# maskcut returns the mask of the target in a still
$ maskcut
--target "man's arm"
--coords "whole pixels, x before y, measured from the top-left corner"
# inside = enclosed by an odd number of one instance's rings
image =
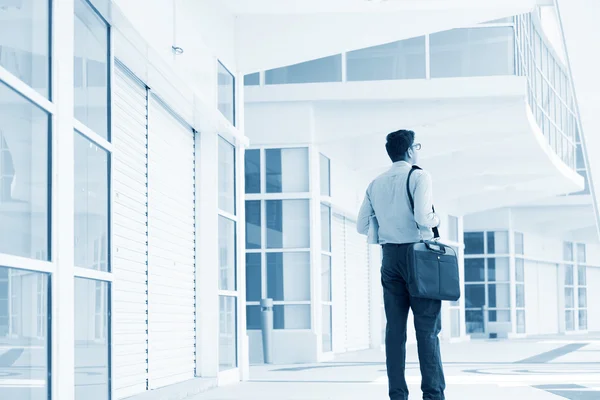
[[[359,212],[357,223],[357,232],[363,235],[368,235],[370,220],[371,217],[375,214],[372,206],[369,194],[369,189],[367,189],[364,199]]]
[[[440,218],[432,211],[433,202],[432,180],[430,174],[423,170],[415,172],[416,178],[416,183],[414,195],[415,208],[414,210],[415,220],[420,227],[433,228],[440,225]]]

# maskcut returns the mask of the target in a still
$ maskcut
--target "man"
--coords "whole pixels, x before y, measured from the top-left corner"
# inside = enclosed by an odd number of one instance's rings
[[[418,160],[418,152],[421,148],[421,144],[415,142],[415,133],[409,130],[400,130],[387,135],[386,150],[393,163],[391,169],[374,180],[369,186],[359,213],[357,228],[360,234],[369,234],[370,223],[378,225],[378,241],[382,246],[383,260],[381,269],[385,311],[387,320],[386,335],[386,360],[389,385],[389,395],[391,400],[408,400],[408,389],[405,377],[405,367],[408,313],[410,308],[413,312],[422,380],[423,400],[444,400],[445,383],[438,338],[441,328],[441,301],[410,297],[407,286],[407,250],[410,244],[433,238],[432,228],[440,225],[440,219],[432,210],[432,182],[429,173],[416,169],[411,176],[409,188],[414,198],[414,214],[411,207],[405,184],[409,173]]]

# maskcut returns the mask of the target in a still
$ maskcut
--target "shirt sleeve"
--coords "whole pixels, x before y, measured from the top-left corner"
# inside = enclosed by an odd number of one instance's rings
[[[415,206],[414,213],[416,222],[420,227],[433,228],[440,225],[440,219],[432,209],[433,207],[433,201],[432,180],[430,174],[425,171],[419,171],[417,176],[414,194],[414,200]]]
[[[369,189],[367,189],[365,196],[358,215],[357,228],[358,233],[364,235],[368,235],[370,220],[371,217],[375,215],[374,210],[372,206],[369,194]]]

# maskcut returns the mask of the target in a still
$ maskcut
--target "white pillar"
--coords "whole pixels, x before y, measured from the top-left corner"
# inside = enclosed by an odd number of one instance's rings
[[[196,267],[196,361],[197,375],[203,377],[217,377],[219,370],[219,306],[218,287],[219,281],[218,224],[218,137],[215,133],[203,132],[196,135],[196,246],[197,250]]]
[[[52,55],[53,99],[56,109],[52,124],[52,161],[52,260],[56,266],[52,281],[52,361],[52,399],[73,400],[74,396],[74,260],[73,242],[74,238],[74,135],[73,124],[74,104],[73,69],[74,45],[74,0],[58,0],[52,2]]]
[[[321,253],[322,249],[321,240],[321,219],[320,174],[320,158],[318,148],[311,144],[309,147],[309,181],[310,203],[310,245],[311,249],[310,258],[311,266],[310,270],[311,278],[311,329],[316,341],[316,353],[314,356],[315,360],[320,360],[322,356],[322,310],[321,287]]]

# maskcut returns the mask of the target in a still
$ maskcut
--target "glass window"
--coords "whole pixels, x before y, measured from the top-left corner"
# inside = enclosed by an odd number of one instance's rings
[[[516,281],[519,282],[523,282],[525,281],[524,272],[524,260],[520,258],[516,258],[515,260],[515,264],[516,270],[515,269],[516,277]]]
[[[448,218],[448,239],[453,242],[458,242],[459,240],[458,229],[458,224],[459,220],[458,217],[453,216],[449,215]]]
[[[580,310],[578,311],[579,323],[579,330],[586,330],[588,329],[587,314],[587,310]]]
[[[464,234],[465,250],[465,254],[469,255],[473,254],[480,255],[484,254],[484,232],[467,232]]]
[[[331,208],[321,203],[321,237],[322,251],[329,252],[331,251]]]
[[[265,151],[266,163],[266,185],[267,193],[304,192],[309,192],[309,179],[308,148],[290,148],[288,149],[268,149]]]
[[[75,278],[75,400],[104,400],[109,398],[109,354],[110,350],[109,343],[110,333],[108,328],[109,308],[108,296],[109,292],[109,283],[79,278]]]
[[[266,203],[267,247],[271,249],[276,248],[293,248],[302,249],[310,247],[309,210],[309,200],[268,200]]]
[[[501,258],[488,258],[488,281],[494,281],[505,282],[510,281],[510,273],[509,258],[505,257]]]
[[[565,262],[566,261],[572,261],[574,260],[573,247],[573,243],[569,242],[565,242],[563,247],[564,251],[563,253]]]
[[[74,242],[75,254],[75,266],[102,271],[109,271],[108,255],[109,251],[109,183],[109,168],[108,163],[109,155],[105,150],[75,131],[75,142],[74,146],[75,160],[75,198],[74,202],[75,208],[75,238]]]
[[[586,270],[586,266],[579,266],[578,269],[578,285],[583,286],[585,286],[587,283],[587,277]]]
[[[219,244],[219,289],[235,291],[236,289],[236,245],[235,222],[222,216],[219,216],[218,238]]]
[[[236,368],[237,364],[237,298],[229,296],[219,296],[219,318],[220,322],[219,327],[219,361],[220,371]]]
[[[235,117],[235,77],[220,61],[218,64],[218,109],[232,125],[236,126]]]
[[[571,331],[575,330],[574,311],[572,310],[566,310],[565,313],[565,323],[566,329],[567,331]]]
[[[260,149],[254,149],[252,150],[245,150],[245,192],[249,194],[256,194],[261,192],[260,158]]]
[[[3,27],[0,31],[0,65],[45,97],[49,99],[50,91],[50,1],[21,0],[19,1],[6,1],[0,2],[0,19]]]
[[[574,285],[574,273],[573,266],[571,265],[565,265],[565,285],[570,285],[570,286]]]
[[[523,284],[517,284],[516,287],[516,307],[523,308],[525,307],[525,289]]]
[[[262,297],[262,270],[261,253],[246,253],[246,301],[260,301]]]
[[[466,303],[465,308],[482,308],[485,304],[485,284],[478,284],[476,285],[465,285],[465,299]]]
[[[74,114],[77,119],[103,138],[109,139],[109,28],[105,21],[94,11],[87,1],[81,0],[75,0],[74,55]]]
[[[578,291],[578,304],[579,308],[587,308],[587,289],[585,288],[579,288]]]
[[[524,253],[524,235],[521,233],[516,232],[518,233],[515,233],[515,253],[519,255],[523,255]]]
[[[510,311],[506,310],[492,310],[488,312],[489,323],[490,322],[510,322]]]
[[[332,301],[331,284],[331,278],[332,280],[331,271],[331,257],[327,255],[321,255],[321,289],[322,287],[321,294],[321,301],[328,302]]]
[[[247,330],[261,330],[261,313],[259,305],[247,305],[246,308]]]
[[[310,301],[310,252],[294,252],[292,253],[267,253],[267,297],[277,301]]]
[[[218,160],[219,168],[218,175],[219,197],[219,208],[222,210],[232,214],[236,214],[235,205],[235,147],[223,138],[219,138]]]
[[[456,77],[490,76],[499,75],[514,75],[514,33],[512,27],[490,27],[486,28],[455,29],[430,35],[430,52],[431,78]]]
[[[491,308],[510,308],[510,284],[489,284],[488,287],[488,306]]]
[[[311,314],[310,305],[274,305],[273,309],[274,325],[274,329],[311,329]]]
[[[323,325],[322,330],[322,338],[323,352],[331,352],[332,350],[332,306],[328,305],[322,305],[322,321]]]
[[[421,36],[391,43],[349,52],[347,54],[347,81],[397,80],[402,79],[424,79],[426,76],[426,55],[425,36]]]
[[[487,254],[509,254],[508,236],[508,232],[487,232]]]
[[[256,86],[260,85],[260,73],[256,72],[258,73],[248,74],[244,76],[244,85],[247,86]]]
[[[485,259],[481,258],[475,259],[464,259],[465,271],[465,282],[483,282],[485,279],[485,275],[484,269],[485,263]]]
[[[581,244],[577,244],[577,251],[578,263],[584,264],[587,262],[586,257],[586,246],[587,245],[579,243]]]
[[[50,180],[49,149],[49,115],[35,106],[0,82],[0,156],[0,253],[44,260],[50,260],[49,215]]]
[[[340,54],[284,67],[265,71],[265,84],[293,84],[308,83],[331,82],[341,82],[342,78],[342,59]]]
[[[325,156],[321,154],[320,157],[320,184],[321,192],[320,190],[321,195],[326,196],[331,196],[330,172],[330,160]]]
[[[518,310],[516,311],[517,323],[517,333],[522,334],[522,333],[526,333],[526,325],[525,310]]]
[[[261,240],[261,201],[245,201],[246,227],[246,249],[260,249],[262,241]]]
[[[573,308],[575,307],[574,296],[574,289],[571,287],[566,287],[565,290],[565,308]]]
[[[29,399],[44,400],[48,399],[49,335],[48,327],[49,317],[48,302],[49,298],[49,280],[47,275],[35,272],[0,267],[0,339],[2,346],[0,353],[0,362],[3,378],[0,382],[0,399]],[[20,384],[12,385],[3,379],[17,379]]]
[[[465,314],[466,322],[466,328],[467,334],[480,333],[484,333],[485,330],[484,325],[484,316],[482,310],[467,310]]]

